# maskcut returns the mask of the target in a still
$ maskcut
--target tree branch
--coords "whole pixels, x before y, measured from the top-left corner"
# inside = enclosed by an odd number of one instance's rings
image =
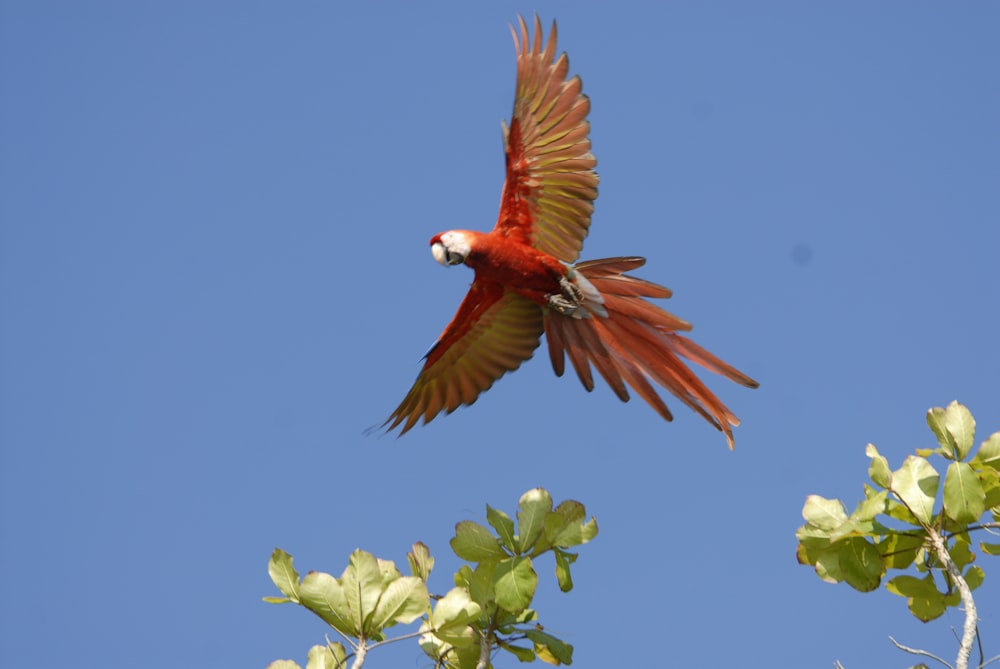
[[[361,669],[363,666],[368,648],[366,640],[362,638],[356,649],[355,659],[351,666],[351,669]]]
[[[955,669],[968,669],[969,660],[975,639],[978,622],[978,615],[975,602],[971,591],[960,570],[952,559],[941,534],[933,527],[927,527],[926,530],[934,551],[944,566],[952,582],[958,590],[965,609],[965,621]]]
[[[929,657],[941,663],[950,669],[955,669],[947,661],[929,652],[919,649],[910,648],[897,642],[892,636],[889,636],[890,641],[899,649],[912,654]]]

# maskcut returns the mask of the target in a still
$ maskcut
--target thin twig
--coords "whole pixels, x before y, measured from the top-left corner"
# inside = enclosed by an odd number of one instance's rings
[[[375,643],[368,645],[368,650],[372,649],[395,642],[412,638],[425,635],[426,634],[433,633],[433,630],[425,630],[409,633],[396,637],[391,638]]]
[[[899,643],[891,636],[889,636],[890,641],[899,649],[912,654],[929,657],[941,663],[950,669],[955,669],[947,661],[927,651],[908,647]]]
[[[978,669],[982,669],[988,665],[999,660],[1000,660],[1000,655],[997,655],[982,663],[976,668]]]

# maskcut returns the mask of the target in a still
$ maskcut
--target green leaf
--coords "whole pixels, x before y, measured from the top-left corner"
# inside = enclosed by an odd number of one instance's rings
[[[519,552],[524,553],[529,551],[543,530],[545,517],[552,509],[552,497],[544,488],[535,488],[523,494],[519,501],[519,509],[517,513],[518,525],[518,536]]]
[[[844,581],[845,577],[840,565],[840,554],[841,545],[838,543],[832,545],[826,549],[818,552],[814,555],[815,560],[814,564],[817,575],[820,579],[830,583],[836,583]]]
[[[534,644],[534,651],[541,660],[554,665],[564,664],[568,665],[572,663],[573,646],[539,629],[528,629],[525,634]]]
[[[329,646],[315,645],[309,650],[308,657],[308,661],[306,669],[341,669],[346,666],[346,653],[343,645],[338,642],[334,642]]]
[[[974,459],[974,462],[1000,470],[1000,430],[989,436],[980,446]]]
[[[951,463],[946,472],[943,499],[944,512],[950,518],[959,523],[965,524],[974,522],[980,518],[985,510],[985,495],[982,484],[970,464],[956,461]]]
[[[887,582],[886,587],[889,591],[907,598],[907,605],[912,614],[924,623],[941,616],[946,609],[945,596],[937,590],[932,578],[929,573],[924,579],[920,579],[905,575],[896,577]]]
[[[487,505],[487,520],[497,533],[504,547],[513,554],[517,549],[514,525],[514,521],[505,513],[501,510],[495,509]]]
[[[945,457],[956,460],[960,459],[957,454],[957,446],[954,437],[946,427],[945,409],[940,407],[936,407],[928,410],[926,417],[927,424],[935,435],[940,445],[940,450]]]
[[[891,471],[887,459],[879,454],[874,444],[869,443],[866,448],[866,455],[872,459],[869,469],[869,476],[874,483],[883,488],[888,488],[890,484],[890,479]]]
[[[981,567],[976,566],[972,566],[965,572],[964,577],[970,590],[975,590],[982,584],[985,578],[985,574]]]
[[[586,511],[584,505],[571,499],[561,503],[551,512],[546,515],[544,523],[544,534],[550,545],[562,548],[567,548],[588,542],[596,536],[598,532],[597,520],[592,517],[588,522],[583,522],[586,516]]]
[[[374,630],[369,624],[382,590],[383,575],[378,560],[369,552],[357,548],[350,556],[349,563],[340,579],[355,629],[362,631],[366,636],[370,636]]]
[[[577,558],[577,554],[567,552],[557,547],[554,551],[556,567],[556,574],[559,587],[562,592],[568,592],[572,589],[573,585],[570,568],[570,565],[575,562]]]
[[[279,548],[275,548],[269,561],[268,570],[271,579],[281,592],[293,602],[297,602],[299,598],[298,590],[299,586],[299,576],[293,565],[293,557]]]
[[[924,544],[924,537],[893,532],[877,545],[886,569],[905,569],[915,560],[918,552]]]
[[[500,546],[497,539],[489,529],[473,521],[466,520],[456,524],[456,535],[450,542],[452,549],[458,557],[471,562],[478,562],[486,560],[498,560],[506,558],[507,554]]]
[[[271,597],[267,596],[262,598],[265,603],[280,604],[291,603],[295,603],[290,598],[282,597]]]
[[[506,611],[516,613],[526,608],[531,604],[537,585],[538,579],[530,558],[521,556],[507,559],[497,563],[494,581],[494,586],[497,604]]]
[[[513,655],[521,662],[532,662],[535,658],[535,653],[532,649],[514,645],[506,642],[500,642],[500,647]]]
[[[935,408],[928,411],[927,421],[942,447],[953,452],[956,460],[963,460],[971,449],[974,441],[975,431],[975,421],[969,409],[955,400],[944,409]]]
[[[407,624],[421,616],[429,608],[429,596],[424,581],[417,577],[410,576],[400,578],[390,583],[379,599],[372,620],[373,629],[381,629],[396,623]]]
[[[360,624],[356,625],[352,622],[352,613],[344,589],[339,581],[329,574],[321,572],[311,571],[302,580],[300,591],[301,604],[318,615],[329,624],[346,635],[355,637],[359,636]]]
[[[820,529],[830,531],[834,530],[848,519],[844,506],[840,500],[834,499],[827,499],[817,495],[809,495],[803,507],[802,516],[810,525]]]
[[[984,465],[982,466],[974,461],[974,466],[979,466],[976,472],[984,490],[984,506],[989,509],[1000,506],[1000,471]]]
[[[1000,544],[995,544],[991,543],[981,542],[980,545],[981,550],[986,554],[991,555],[1000,555]]]
[[[903,522],[917,527],[921,527],[920,523],[907,507],[897,500],[889,497],[886,501],[886,508],[885,513],[890,517]]]
[[[490,561],[478,563],[474,571],[468,565],[461,567],[455,578],[456,585],[467,589],[470,597],[483,609],[490,609],[495,599],[494,584],[494,578],[497,562]]]
[[[876,547],[861,537],[852,537],[839,543],[840,548],[837,554],[839,562],[839,567],[845,581],[852,587],[861,592],[870,592],[879,586],[884,569],[880,555]]]
[[[413,575],[425,581],[427,580],[434,566],[434,559],[430,554],[428,547],[421,542],[416,542],[407,556],[412,575]]]
[[[954,543],[948,550],[953,562],[960,570],[964,568],[975,560],[975,555],[972,553],[968,535],[964,534],[957,537]]]
[[[926,459],[912,455],[907,457],[901,468],[893,472],[891,490],[900,498],[919,521],[924,525],[930,525],[933,514],[933,508],[939,481],[939,475]]]

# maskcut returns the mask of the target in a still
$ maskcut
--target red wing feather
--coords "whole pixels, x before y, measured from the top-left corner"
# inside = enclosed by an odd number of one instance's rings
[[[512,28],[517,56],[517,79],[513,112],[510,125],[506,130],[506,178],[495,232],[529,244],[564,262],[571,263],[577,259],[588,231],[597,193],[598,177],[594,169],[597,161],[590,150],[588,114],[590,107],[589,99],[581,93],[582,83],[577,75],[567,80],[569,63],[565,52],[556,58],[557,29],[554,22],[547,45],[543,45],[541,21],[536,16],[533,43],[523,18],[519,18],[519,30]]]
[[[401,403],[383,425],[392,430],[402,425],[400,434],[406,434],[422,417],[424,423],[430,422],[442,411],[450,413],[463,404],[471,404],[501,376],[518,368],[522,362],[530,358],[539,344],[542,331],[542,310],[538,305],[495,284],[485,284],[476,280],[454,317],[426,357],[425,363],[413,386]]]
[[[603,296],[608,317],[574,318],[547,311],[544,321],[550,356],[557,375],[564,371],[564,354],[569,357],[585,388],[593,389],[592,363],[622,401],[628,401],[626,383],[668,421],[672,419],[670,412],[650,382],[654,382],[671,393],[725,434],[731,449],[733,445],[732,427],[739,425],[739,419],[705,386],[683,359],[689,360],[742,385],[757,388],[757,382],[677,332],[690,330],[691,325],[649,302],[645,298],[669,297],[670,293],[665,287],[624,274],[628,270],[642,265],[642,258],[611,258],[578,264],[575,269],[583,274]]]

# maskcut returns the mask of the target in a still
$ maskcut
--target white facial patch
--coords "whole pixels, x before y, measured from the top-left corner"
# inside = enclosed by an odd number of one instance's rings
[[[471,247],[464,233],[457,231],[450,231],[440,235],[440,241],[432,245],[432,254],[436,261],[443,265],[447,266],[459,264],[463,263],[471,251]]]

